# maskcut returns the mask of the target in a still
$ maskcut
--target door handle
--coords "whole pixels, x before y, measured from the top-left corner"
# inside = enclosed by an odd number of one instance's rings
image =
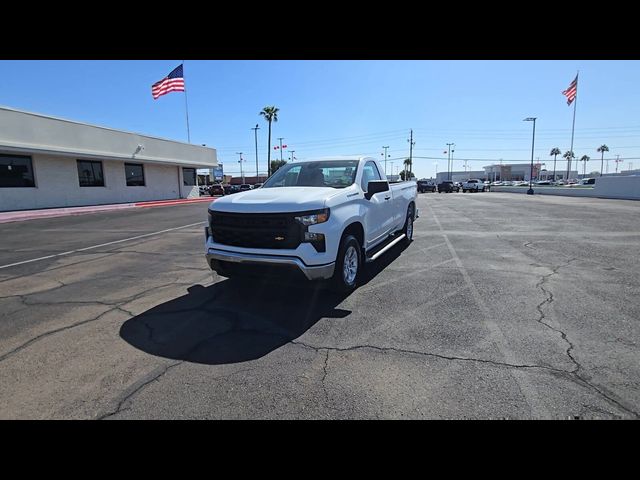
[[[385,200],[387,200],[391,199],[391,196],[388,196],[384,197]]]

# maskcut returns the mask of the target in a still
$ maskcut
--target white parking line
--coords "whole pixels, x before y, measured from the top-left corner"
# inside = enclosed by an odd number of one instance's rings
[[[431,214],[434,219],[436,224],[446,243],[451,255],[457,266],[474,299],[476,304],[482,312],[484,319],[484,323],[488,330],[492,339],[493,343],[507,363],[514,365],[520,363],[516,355],[512,350],[508,340],[495,320],[491,311],[486,304],[458,255],[434,211],[432,207],[428,205]],[[540,394],[529,377],[527,372],[523,370],[515,368],[512,373],[526,402],[529,405],[533,418],[551,418],[550,413],[544,404]]]
[[[0,269],[2,269],[20,265],[39,261],[51,258],[68,255],[75,253],[89,250],[111,245],[124,242],[138,239],[173,231],[186,228],[191,227],[205,223],[206,222],[197,222],[192,224],[163,230],[146,234],[136,236],[92,246],[74,250],[23,261],[0,266]]]

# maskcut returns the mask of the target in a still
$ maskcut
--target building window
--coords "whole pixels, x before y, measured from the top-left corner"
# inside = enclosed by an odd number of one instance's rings
[[[184,186],[196,186],[196,169],[194,168],[183,168],[183,178]]]
[[[34,177],[31,157],[27,156],[7,155],[0,155],[0,187],[35,187]]]
[[[102,163],[98,161],[77,160],[77,164],[79,180],[79,185],[82,187],[104,187],[104,181]]]
[[[139,164],[125,163],[125,167],[126,183],[127,186],[145,186],[144,172],[143,165]]]

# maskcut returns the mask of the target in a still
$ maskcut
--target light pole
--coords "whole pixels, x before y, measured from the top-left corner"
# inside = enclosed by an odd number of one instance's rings
[[[387,155],[387,149],[390,147],[388,146],[385,146],[381,147],[385,150],[384,154],[380,154],[383,155],[384,155],[384,165],[385,177],[387,172],[386,166],[387,164],[387,158],[391,155]]]
[[[295,161],[294,160],[294,155],[293,155],[295,151],[296,150],[288,150],[289,153],[291,153],[291,162]]]
[[[452,160],[453,162],[452,155],[453,151],[452,151],[451,147],[455,145],[454,143],[447,143],[448,149],[448,154],[447,175],[447,180],[451,180]]]
[[[255,136],[255,147],[256,167],[256,182],[259,182],[259,176],[258,161],[258,157],[257,136],[257,130],[259,129],[259,125],[257,123],[256,126],[251,130],[254,130]]]
[[[239,161],[241,172],[242,184],[246,183],[245,182],[243,170],[242,165],[243,160],[242,157],[243,152],[236,152],[240,157]]]
[[[285,137],[278,137],[278,138],[280,142],[280,146],[279,146],[281,157],[281,163],[283,159],[282,156],[282,152],[283,148],[282,141],[284,138]],[[286,148],[286,144],[284,147]]]
[[[524,121],[532,121],[533,123],[532,149],[531,155],[530,178],[529,184],[529,188],[527,192],[528,195],[533,195],[534,193],[532,186],[533,161],[534,152],[535,136],[535,124],[537,117],[528,117],[523,120]]]
[[[390,161],[391,165],[391,175],[393,175],[394,171],[393,172],[394,161]]]

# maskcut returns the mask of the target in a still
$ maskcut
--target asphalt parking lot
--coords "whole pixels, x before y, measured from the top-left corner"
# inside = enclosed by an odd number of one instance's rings
[[[203,257],[203,230],[207,204],[175,206],[0,224],[0,418],[168,419],[333,419],[638,418],[640,414],[640,203],[632,201],[493,193],[420,194],[413,244],[391,251],[368,269],[361,287],[349,296],[336,296],[314,285],[236,281],[212,276]]]

